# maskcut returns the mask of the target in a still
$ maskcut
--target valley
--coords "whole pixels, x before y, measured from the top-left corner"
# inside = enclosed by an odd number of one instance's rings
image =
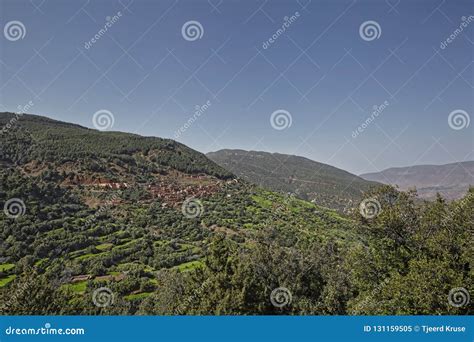
[[[412,195],[386,185],[365,181],[342,170],[322,165],[314,171],[313,162],[296,157],[290,161],[295,167],[280,177],[290,176],[280,189],[265,181],[259,183],[244,176],[226,162],[216,163],[201,153],[172,140],[115,132],[102,132],[38,116],[25,114],[1,136],[0,159],[0,200],[4,209],[0,219],[0,313],[5,314],[102,314],[106,315],[243,314],[465,314],[471,307],[457,308],[447,304],[445,292],[460,284],[472,283],[472,238],[474,201],[472,188],[461,200],[449,202],[440,199],[420,204]],[[277,307],[269,299],[273,290],[284,287],[292,296],[291,306]],[[0,113],[0,126],[10,122],[14,113]],[[413,285],[422,281],[433,295],[427,300],[425,291]],[[97,306],[97,291],[112,301]],[[361,203],[377,204],[372,211],[362,211]],[[307,166],[303,174],[296,161]],[[306,178],[316,182],[306,186]],[[258,152],[269,160],[275,158]]]

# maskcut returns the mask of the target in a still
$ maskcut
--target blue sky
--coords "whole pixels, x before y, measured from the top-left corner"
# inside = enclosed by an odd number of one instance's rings
[[[176,131],[185,126],[177,140],[204,153],[226,148],[252,149],[300,155],[357,173],[378,171],[389,167],[419,164],[438,164],[474,159],[474,122],[466,123],[473,119],[473,71],[474,17],[473,1],[413,0],[388,1],[378,0],[287,1],[127,0],[118,1],[0,0],[0,26],[4,28],[0,48],[0,111],[16,111],[31,101],[29,112],[94,128],[93,114],[103,109],[112,113],[115,122],[108,129],[162,137],[173,138]],[[275,111],[291,118],[291,126],[274,128],[269,120]],[[189,21],[199,22],[198,37],[182,35],[182,27]],[[369,21],[375,23],[375,37],[360,31],[361,25]],[[22,24],[20,37],[6,30],[13,20]],[[110,26],[89,48],[84,47],[108,22]],[[374,107],[389,103],[377,115],[373,114]],[[208,108],[195,115],[196,107],[207,103]],[[459,121],[449,124],[448,117],[452,111]],[[289,23],[282,32],[286,16]]]

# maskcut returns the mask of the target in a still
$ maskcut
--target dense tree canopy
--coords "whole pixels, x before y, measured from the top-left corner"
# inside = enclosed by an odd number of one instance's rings
[[[366,211],[356,208],[347,216],[295,197],[269,191],[236,179],[200,154],[172,141],[115,133],[103,133],[38,117],[33,117],[1,136],[0,159],[0,203],[5,207],[0,218],[0,312],[7,314],[295,314],[473,314],[473,306],[467,299],[473,283],[474,188],[464,198],[449,203],[439,196],[433,203],[419,200],[414,192],[401,192],[390,186],[374,188],[364,194],[365,201],[374,207]],[[190,215],[183,206],[192,199],[195,206]],[[18,212],[10,203],[16,201]]]

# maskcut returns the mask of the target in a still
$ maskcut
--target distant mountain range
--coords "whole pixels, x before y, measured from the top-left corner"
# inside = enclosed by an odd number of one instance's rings
[[[276,191],[292,193],[302,199],[312,201],[316,204],[343,211],[357,205],[363,193],[372,187],[377,186],[376,182],[368,181],[348,172],[329,165],[298,156],[266,152],[225,149],[215,152],[208,153],[206,156],[225,169],[240,177],[260,186]]]
[[[467,191],[470,185],[474,187],[474,161],[461,162],[442,165],[419,165],[408,167],[404,167],[390,168],[380,172],[374,173],[368,173],[360,175],[363,179],[394,185],[398,185],[401,190],[406,190],[416,188],[420,197],[427,199],[433,199],[438,191],[444,197],[451,200],[461,198]]]

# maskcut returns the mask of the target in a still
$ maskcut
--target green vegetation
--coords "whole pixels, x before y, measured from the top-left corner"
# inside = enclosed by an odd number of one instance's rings
[[[474,188],[459,201],[447,202],[439,196],[435,202],[421,202],[414,193],[407,193],[385,186],[365,192],[365,198],[379,201],[381,210],[371,219],[364,218],[356,209],[346,216],[310,202],[257,187],[246,182],[232,180],[230,174],[198,153],[173,141],[112,132],[103,133],[35,116],[22,116],[15,126],[0,137],[0,204],[17,197],[25,203],[24,213],[16,218],[0,215],[0,313],[5,314],[117,314],[270,314],[472,314],[472,304],[456,307],[449,304],[448,295],[452,288],[473,289],[473,247]],[[201,204],[200,216],[184,215],[182,211],[183,198],[174,198],[179,194],[189,192]],[[93,291],[101,287],[108,287],[114,294],[114,304],[106,307],[96,307],[92,301]],[[292,294],[292,303],[281,308],[272,305],[270,295],[277,287],[286,287]],[[117,188],[99,186],[105,180],[128,183],[127,187]],[[149,188],[150,183],[159,190],[171,188],[170,192],[155,194]],[[0,124],[12,116],[0,114]],[[202,189],[209,184],[216,184],[213,188]]]
[[[102,251],[103,250],[108,250],[112,248],[113,246],[113,244],[111,243],[105,243],[95,246],[95,248]]]
[[[215,164],[210,162],[204,155],[172,140],[152,137],[143,137],[131,134],[118,132],[101,132],[81,127],[77,125],[65,123],[34,115],[23,115],[16,125],[2,136],[2,148],[0,156],[4,161],[25,164],[32,161],[47,162],[59,167],[65,164],[72,164],[80,158],[85,163],[77,163],[78,168],[74,171],[95,171],[119,180],[119,172],[124,170],[146,180],[148,174],[177,170],[189,173],[203,173],[215,176],[219,178],[230,178],[231,174]],[[13,118],[15,114],[5,113],[0,113],[0,126],[4,126]],[[17,142],[23,143],[18,146]]]
[[[16,275],[12,275],[8,276],[4,278],[0,278],[0,287],[2,287],[6,285],[12,281],[16,278]]]
[[[16,265],[12,264],[6,263],[8,264],[0,264],[0,272],[5,272],[14,268],[15,266]]]
[[[200,261],[191,261],[178,265],[177,268],[181,271],[188,271],[196,269],[198,267],[200,267],[204,264]]]
[[[152,294],[151,292],[142,292],[144,293],[140,293],[128,295],[123,298],[126,300],[140,300],[146,298]]]
[[[74,292],[80,293],[84,293],[86,291],[87,285],[87,281],[80,281],[82,282],[77,282],[72,284],[68,284],[64,286]]]
[[[314,202],[321,206],[335,209],[342,213],[349,211],[354,205],[362,200],[363,193],[381,184],[363,179],[348,172],[326,164],[316,162],[303,157],[274,153],[254,151],[234,150],[225,149],[216,152],[208,153],[207,156],[218,164],[242,178],[253,183],[275,191],[286,193],[291,193],[302,199]]]

